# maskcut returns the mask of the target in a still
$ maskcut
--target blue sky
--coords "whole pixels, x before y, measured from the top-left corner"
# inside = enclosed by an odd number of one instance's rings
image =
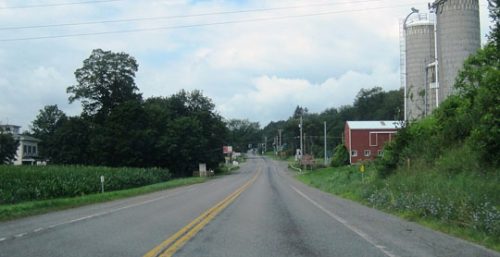
[[[136,82],[144,97],[172,95],[182,89],[191,90],[198,89],[213,100],[219,113],[227,118],[246,118],[264,125],[273,120],[287,119],[297,105],[305,106],[314,112],[351,103],[359,89],[380,86],[387,90],[399,89],[399,20],[408,14],[411,6],[426,11],[428,1],[348,0],[259,0],[235,1],[213,0],[198,1],[178,0],[122,0],[99,3],[30,8],[11,8],[34,4],[43,5],[76,2],[78,0],[0,1],[0,122],[18,124],[26,129],[44,105],[56,104],[69,115],[77,115],[80,111],[79,103],[68,104],[66,88],[75,83],[74,72],[95,48],[127,53],[136,58],[139,64]],[[6,42],[1,40],[10,39],[108,32],[127,30],[147,30],[161,27],[171,27],[167,29],[129,33],[95,35]],[[131,22],[103,22],[95,24],[26,29],[4,29],[10,27],[139,19],[143,20]],[[487,16],[486,1],[481,0],[481,35],[488,33],[489,20]],[[226,24],[207,26],[198,25],[221,22]],[[282,19],[285,16],[301,16],[307,17]],[[172,28],[172,27],[197,25],[190,28]],[[266,21],[242,22],[240,21],[267,19]],[[170,18],[145,20],[145,18],[166,17]]]

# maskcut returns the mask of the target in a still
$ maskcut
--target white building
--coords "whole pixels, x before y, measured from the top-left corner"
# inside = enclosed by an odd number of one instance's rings
[[[20,165],[25,164],[32,165],[37,163],[38,151],[38,144],[42,140],[26,135],[20,134],[20,126],[12,125],[0,125],[0,129],[4,132],[10,133],[13,135],[14,139],[19,141],[19,146],[16,153],[16,158],[13,163],[15,165]]]

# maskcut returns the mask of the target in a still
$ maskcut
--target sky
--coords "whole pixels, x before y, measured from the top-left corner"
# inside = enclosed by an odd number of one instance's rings
[[[193,0],[0,0],[0,123],[20,125],[26,131],[43,106],[55,104],[68,115],[79,115],[82,109],[79,102],[69,103],[66,88],[76,84],[74,73],[90,55],[91,51],[98,48],[115,52],[124,52],[134,57],[140,66],[136,76],[136,83],[144,98],[155,96],[169,96],[183,90],[200,90],[215,103],[217,112],[227,119],[246,119],[259,122],[262,127],[273,121],[288,119],[297,105],[306,107],[312,112],[320,112],[328,108],[351,104],[360,89],[379,86],[386,90],[400,89],[399,21],[410,13],[411,6],[427,13],[427,1],[409,0]],[[484,42],[490,26],[486,0],[480,0],[481,33]]]

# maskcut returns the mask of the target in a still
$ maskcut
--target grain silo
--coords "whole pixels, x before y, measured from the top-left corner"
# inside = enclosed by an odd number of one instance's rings
[[[437,0],[430,6],[436,15],[438,70],[438,78],[439,90],[438,101],[441,102],[453,93],[453,87],[458,71],[462,68],[464,60],[470,55],[476,52],[480,47],[480,31],[479,4],[479,0]]]
[[[435,60],[435,52],[434,21],[430,15],[422,13],[415,15],[404,24],[405,51],[406,101],[406,120],[413,120],[421,118],[428,114],[430,106],[434,104],[435,89],[428,88],[431,82],[431,73],[429,67]]]

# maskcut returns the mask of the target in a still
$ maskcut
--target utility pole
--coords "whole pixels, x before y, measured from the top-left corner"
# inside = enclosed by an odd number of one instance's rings
[[[301,113],[300,120],[300,125],[299,123],[300,131],[300,159],[302,159],[303,153],[303,120],[302,115]]]
[[[327,142],[326,135],[327,137],[326,130],[326,120],[324,123],[324,163],[326,167],[327,163]]]
[[[307,150],[306,151],[307,141],[307,135],[308,134],[304,133],[304,155],[305,153]]]
[[[278,144],[278,148],[281,152],[282,138],[282,133],[283,129],[278,129],[279,135]]]
[[[267,136],[265,136],[264,145],[264,153],[268,150],[266,149],[267,147]]]

